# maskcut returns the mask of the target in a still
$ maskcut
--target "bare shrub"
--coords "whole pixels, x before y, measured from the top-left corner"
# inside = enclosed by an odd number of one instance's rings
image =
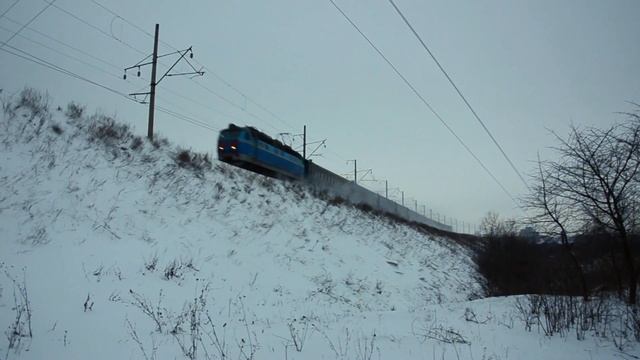
[[[640,342],[640,324],[638,316],[638,310],[636,306],[625,304],[618,300],[605,296],[593,297],[589,302],[577,297],[542,295],[530,295],[517,300],[515,306],[520,319],[524,322],[526,331],[532,331],[534,328],[548,336],[558,335],[562,337],[568,336],[571,332],[575,332],[576,340],[584,340],[589,333],[599,337],[612,340],[617,348],[623,350],[631,341]]]
[[[212,168],[212,164],[208,154],[195,153],[190,150],[184,149],[179,149],[175,155],[175,161],[178,166],[196,171],[198,175],[201,175],[202,171],[206,170],[210,170]]]
[[[130,147],[132,150],[136,150],[141,149],[141,148],[144,143],[141,137],[140,136],[136,136],[132,139]]]
[[[14,103],[5,103],[4,107],[10,111],[5,110],[5,114],[9,115],[9,118],[15,118],[16,110],[21,109],[27,110],[23,115],[25,121],[21,122],[19,133],[22,136],[26,135],[25,141],[30,141],[34,135],[39,135],[45,123],[50,120],[51,116],[49,112],[49,98],[48,94],[40,92],[31,88],[25,88],[20,93]]]
[[[194,300],[184,306],[182,313],[177,316],[172,329],[170,333],[174,338],[178,344],[185,358],[192,360],[198,359],[198,351],[199,347],[203,348],[206,356],[207,351],[204,345],[201,334],[203,328],[202,323],[208,315],[206,312],[208,290],[208,286],[205,286]],[[183,329],[182,326],[186,322],[188,330]]]
[[[371,360],[372,358],[375,347],[376,334],[375,330],[370,337],[365,336],[358,339],[356,345],[356,359],[361,360]]]
[[[151,302],[151,301],[142,295],[137,293],[130,289],[129,292],[131,295],[132,299],[126,302],[127,303],[136,307],[142,311],[146,315],[155,323],[157,332],[162,332],[165,325],[165,311],[161,307],[163,293],[160,289],[157,305],[155,307]]]
[[[168,146],[169,144],[169,140],[163,137],[161,137],[157,135],[156,134],[153,138],[153,139],[151,142],[155,149],[159,149],[159,148]]]
[[[84,112],[85,108],[85,107],[81,105],[74,102],[70,102],[67,106],[67,108],[65,112],[65,115],[70,119],[75,120],[81,118]]]
[[[486,324],[491,318],[490,316],[485,318],[485,319],[480,320],[477,316],[473,309],[467,307],[466,309],[465,307],[465,312],[464,317],[466,321],[471,322],[478,324]]]
[[[176,157],[176,161],[180,166],[185,167],[189,166],[191,163],[191,155],[189,150],[181,150],[183,151],[179,151]]]
[[[94,302],[91,298],[89,293],[83,305],[84,311],[84,312],[91,311],[92,311],[94,303]]]
[[[157,254],[155,254],[147,260],[145,262],[144,266],[146,270],[152,272],[156,270],[157,268],[158,262],[158,258]]]
[[[32,88],[24,88],[19,95],[16,105],[14,109],[23,108],[29,109],[33,117],[43,114],[48,112],[50,99],[48,94],[40,92]]]
[[[341,197],[337,196],[339,197],[330,197],[328,201],[329,204],[331,205],[338,206],[347,203],[345,199]]]
[[[175,278],[181,279],[182,275],[182,270],[183,266],[180,261],[174,259],[165,267],[164,272],[164,278],[167,280],[171,280]]]
[[[295,319],[288,323],[289,331],[292,343],[297,352],[302,352],[307,336],[309,328],[309,321],[304,315],[299,322]]]
[[[315,330],[322,335],[322,336],[327,342],[330,348],[333,352],[335,356],[335,359],[348,359],[348,355],[351,338],[350,330],[347,328],[344,329],[344,335],[340,334],[334,341],[327,335],[325,331],[312,324]]]
[[[152,336],[152,349],[150,354],[148,354],[135,328],[127,318],[126,321],[129,329],[129,333],[131,337],[138,346],[142,353],[145,360],[156,360],[157,347],[155,343],[155,340]]]
[[[8,117],[6,118],[11,119],[15,117],[15,109],[13,105],[12,97],[4,95],[0,97],[0,102],[2,103],[2,107],[3,113]],[[2,94],[2,90],[0,90],[0,94]]]
[[[5,270],[5,275],[10,279],[13,284],[14,296],[14,303],[15,319],[10,324],[5,333],[8,341],[7,351],[4,358],[8,359],[9,350],[19,351],[22,340],[26,338],[32,339],[33,335],[31,324],[32,316],[31,302],[30,301],[26,283],[26,276],[23,272],[23,280],[20,282],[15,279]]]
[[[324,273],[313,278],[313,281],[316,283],[318,287],[312,294],[321,293],[332,297],[334,296],[334,292],[336,285],[329,273],[325,272]]]
[[[90,118],[91,124],[89,128],[90,139],[94,141],[99,140],[105,143],[114,144],[131,137],[130,129],[128,125],[119,123],[111,117],[99,114],[95,114]]]
[[[428,328],[424,328],[420,335],[425,338],[433,339],[439,342],[450,344],[471,344],[461,333],[450,327],[445,327],[441,325],[436,325]]]

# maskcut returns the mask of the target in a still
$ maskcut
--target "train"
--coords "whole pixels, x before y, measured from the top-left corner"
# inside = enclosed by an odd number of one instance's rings
[[[287,145],[250,126],[239,126],[231,124],[225,129],[221,130],[218,139],[217,149],[218,159],[223,162],[268,176],[280,179],[303,182],[318,192],[324,193],[335,198],[340,198],[354,205],[364,205],[378,211],[396,216],[405,220],[421,223],[441,230],[452,231],[452,227],[436,221],[367,189],[314,163]]]
[[[306,161],[301,155],[290,147],[250,126],[240,127],[230,123],[228,128],[221,130],[218,140],[218,157],[221,161],[272,177],[294,180],[303,180],[305,176]]]

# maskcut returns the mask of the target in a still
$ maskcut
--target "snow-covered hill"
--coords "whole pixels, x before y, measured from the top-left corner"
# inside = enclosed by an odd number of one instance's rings
[[[0,124],[0,320],[7,339],[0,340],[0,358],[51,359],[252,359],[495,358],[538,358],[547,351],[547,358],[559,358],[553,340],[544,345],[540,337],[514,330],[510,299],[471,300],[482,297],[482,285],[468,250],[445,238],[434,236],[348,206],[335,204],[314,197],[302,186],[265,178],[174,147],[162,139],[152,143],[131,134],[127,127],[104,115],[84,115],[77,106],[50,111],[36,91],[5,104]],[[469,342],[445,342],[424,334],[450,334],[451,322],[474,325],[456,332]],[[491,320],[481,323],[464,321],[468,308]],[[584,356],[584,342],[561,344]],[[596,357],[613,353],[610,347],[589,349]],[[504,344],[502,338],[514,338],[513,344]]]

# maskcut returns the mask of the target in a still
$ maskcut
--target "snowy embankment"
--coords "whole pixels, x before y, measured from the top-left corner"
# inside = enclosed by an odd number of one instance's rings
[[[153,144],[130,134],[127,128],[102,115],[85,116],[79,107],[49,111],[33,92],[34,102],[23,97],[5,105],[0,124],[0,320],[4,335],[0,342],[0,359],[217,359],[362,359],[465,358],[474,359],[603,358],[617,353],[612,345],[556,339],[525,331],[515,318],[511,298],[475,300],[482,295],[481,282],[468,251],[445,238],[431,236],[347,206],[336,206],[311,196],[304,188],[256,175],[173,148],[162,140]]]

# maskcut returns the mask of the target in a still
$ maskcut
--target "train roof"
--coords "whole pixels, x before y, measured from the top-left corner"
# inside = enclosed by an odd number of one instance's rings
[[[282,150],[300,159],[303,159],[302,155],[297,152],[289,146],[277,140],[272,138],[264,133],[251,126],[240,127],[236,125],[231,123],[226,130],[236,130],[245,129],[249,131],[253,136],[262,141],[273,146]]]

